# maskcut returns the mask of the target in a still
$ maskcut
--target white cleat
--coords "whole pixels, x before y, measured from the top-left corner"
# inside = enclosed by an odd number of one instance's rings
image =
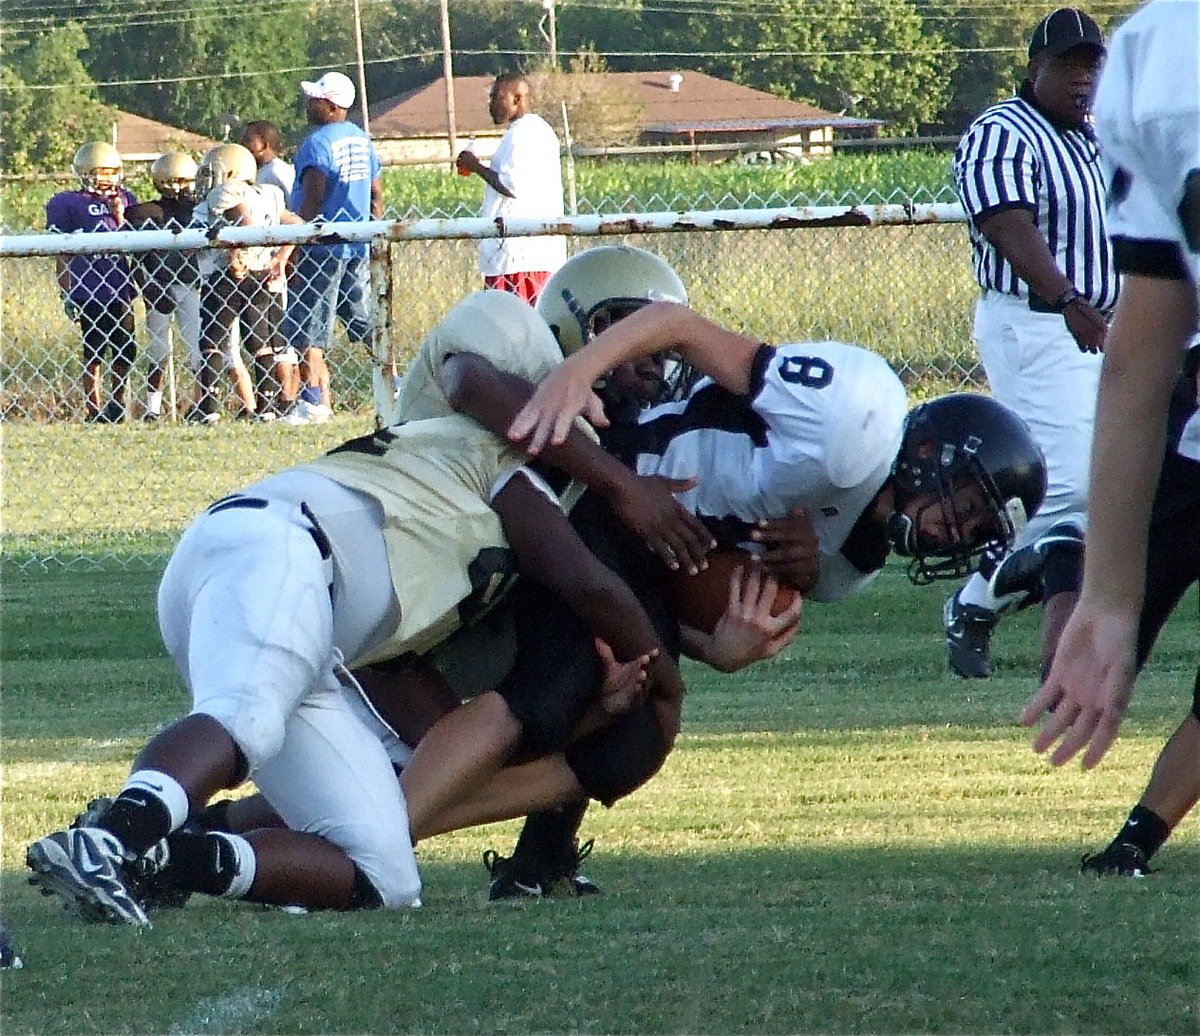
[[[117,924],[150,925],[145,911],[126,885],[123,875],[124,858],[120,842],[114,835],[100,828],[80,827],[50,834],[29,846],[26,856],[27,866],[34,872],[30,880],[47,894],[57,894],[87,921]]]

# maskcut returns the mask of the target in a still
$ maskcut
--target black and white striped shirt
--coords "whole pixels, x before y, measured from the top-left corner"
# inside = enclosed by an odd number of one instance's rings
[[[1026,84],[1018,95],[990,107],[971,124],[954,154],[953,172],[959,197],[968,215],[975,274],[980,287],[1029,299],[1029,286],[1018,277],[1011,264],[978,229],[978,222],[1004,209],[1018,207],[1031,211],[1057,265],[1087,301],[1102,311],[1111,310],[1117,299],[1118,279],[1105,226],[1105,184],[1094,134],[1089,127],[1060,130],[1032,102],[1032,92]]]

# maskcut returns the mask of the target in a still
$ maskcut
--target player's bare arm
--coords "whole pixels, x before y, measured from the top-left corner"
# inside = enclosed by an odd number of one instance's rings
[[[1010,208],[987,217],[979,225],[980,230],[1010,262],[1018,275],[1030,285],[1030,289],[1046,302],[1054,303],[1076,288],[1057,266],[1046,242],[1034,222],[1034,212],[1024,208]],[[1088,352],[1099,352],[1103,350],[1108,325],[1105,317],[1084,298],[1078,297],[1071,301],[1063,311],[1063,318],[1081,350]]]
[[[716,544],[703,523],[679,504],[672,494],[692,487],[693,481],[640,476],[612,457],[577,428],[572,428],[562,443],[548,448],[543,460],[587,484],[606,497],[624,524],[637,534],[669,567],[698,572],[705,564],[705,553]],[[453,409],[468,415],[501,437],[517,412],[530,397],[535,389],[525,380],[502,371],[478,354],[463,353],[447,358],[441,369],[442,386]]]
[[[723,328],[678,303],[655,302],[611,325],[552,372],[539,385],[532,399],[524,406],[508,430],[509,439],[522,443],[532,456],[540,452],[547,443],[560,444],[566,436],[574,418],[588,409],[594,396],[592,386],[599,377],[623,363],[665,350],[675,350],[694,366],[734,393],[745,394],[749,389],[753,361],[761,343]]]

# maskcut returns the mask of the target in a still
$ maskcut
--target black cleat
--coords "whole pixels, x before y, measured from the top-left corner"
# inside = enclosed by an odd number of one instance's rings
[[[1083,855],[1080,867],[1080,873],[1090,873],[1101,876],[1115,876],[1139,878],[1156,872],[1149,867],[1147,857],[1141,848],[1130,842],[1114,842],[1101,852]]]
[[[998,622],[998,615],[991,610],[971,605],[964,605],[959,601],[960,589],[946,603],[943,614],[949,665],[952,672],[964,678],[987,678],[992,674],[993,666],[990,657],[990,638]]]
[[[145,854],[134,861],[125,861],[122,866],[122,877],[128,889],[145,910],[171,909],[183,907],[192,893],[178,886],[169,868],[170,857],[168,843],[164,838]],[[100,796],[88,802],[86,809],[77,815],[69,828],[95,827],[114,800],[108,797]]]
[[[602,891],[598,885],[579,871],[579,864],[591,854],[594,843],[591,839],[581,846],[572,841],[569,857],[553,868],[520,865],[515,858],[500,857],[493,849],[483,853],[483,861],[491,876],[488,893],[489,901],[524,898],[569,898],[598,894]]]
[[[121,844],[115,836],[101,828],[70,828],[47,836],[30,845],[25,856],[27,865],[34,873],[29,880],[47,894],[57,895],[86,921],[136,925],[149,925],[148,916],[126,881]]]
[[[505,899],[542,898],[544,893],[541,881],[528,874],[517,874],[513,858],[501,857],[495,850],[488,850],[483,853],[483,862],[489,873],[488,901],[496,901]]]
[[[1054,524],[1034,542],[1008,555],[1000,561],[990,579],[990,591],[997,599],[1019,594],[1024,596],[1014,604],[1019,607],[1036,603],[1041,599],[1043,591],[1041,579],[1048,557],[1053,552],[1081,553],[1084,548],[1084,534],[1075,521],[1069,519]]]

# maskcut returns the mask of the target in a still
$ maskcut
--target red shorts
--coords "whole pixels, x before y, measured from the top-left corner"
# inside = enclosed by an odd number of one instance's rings
[[[551,276],[551,271],[521,271],[500,275],[484,277],[485,288],[505,291],[516,295],[533,306]]]

